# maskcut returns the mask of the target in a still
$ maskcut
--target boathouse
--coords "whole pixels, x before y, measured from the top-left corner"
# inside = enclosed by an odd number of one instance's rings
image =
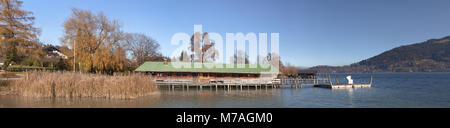
[[[138,67],[134,72],[144,73],[150,75],[152,75],[155,80],[160,82],[167,81],[179,81],[190,82],[219,83],[223,83],[227,81],[239,80],[240,81],[270,81],[276,78],[279,74],[279,70],[273,66],[269,64],[264,65],[260,64],[243,64],[239,67],[236,63],[232,67],[228,64],[214,63],[185,62],[184,62],[146,62]]]

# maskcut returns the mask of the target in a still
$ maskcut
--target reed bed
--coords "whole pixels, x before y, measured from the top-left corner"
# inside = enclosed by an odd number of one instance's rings
[[[4,87],[9,85],[11,83],[9,81],[5,80],[0,80],[0,87]]]
[[[34,97],[63,97],[67,98],[78,97],[104,98],[123,99],[130,99],[153,94],[158,91],[150,76],[135,74],[108,75],[96,74],[84,74],[69,72],[29,72],[24,74],[23,78],[10,84],[10,90],[17,93],[19,95]]]

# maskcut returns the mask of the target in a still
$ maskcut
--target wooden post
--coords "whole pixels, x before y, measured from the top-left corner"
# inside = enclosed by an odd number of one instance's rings
[[[291,89],[293,87],[293,83],[291,82],[293,81],[292,78],[289,80],[290,82],[289,81],[290,85]]]
[[[330,75],[328,75],[328,80],[330,85],[333,85],[331,79],[330,80]]]
[[[339,80],[336,76],[335,80],[336,78],[336,83],[339,84]]]
[[[302,88],[303,82],[302,80],[298,81],[300,82],[300,88]]]
[[[317,84],[317,76],[315,76],[313,80],[314,82],[312,83]]]
[[[298,88],[298,82],[296,77],[295,80],[295,87]]]

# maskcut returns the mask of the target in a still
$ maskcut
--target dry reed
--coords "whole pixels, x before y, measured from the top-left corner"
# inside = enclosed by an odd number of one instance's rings
[[[9,85],[10,82],[6,80],[0,80],[0,87],[4,87],[8,85]]]
[[[29,72],[24,74],[23,78],[12,83],[10,90],[15,92],[20,95],[35,97],[67,97],[65,98],[80,97],[104,98],[125,99],[130,99],[148,95],[155,93],[157,90],[152,81],[150,76],[142,75],[138,74],[116,75],[84,74],[69,72]]]

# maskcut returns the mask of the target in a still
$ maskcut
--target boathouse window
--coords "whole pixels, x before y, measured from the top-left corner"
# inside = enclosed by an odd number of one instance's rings
[[[240,77],[240,75],[238,74],[234,74],[231,76],[236,77]]]
[[[180,73],[176,73],[176,76],[182,76],[182,74]]]
[[[196,73],[192,73],[192,76],[198,76],[200,74]]]
[[[208,77],[208,74],[207,73],[203,73],[203,77]]]
[[[217,77],[223,77],[223,75],[221,74],[217,74]]]

